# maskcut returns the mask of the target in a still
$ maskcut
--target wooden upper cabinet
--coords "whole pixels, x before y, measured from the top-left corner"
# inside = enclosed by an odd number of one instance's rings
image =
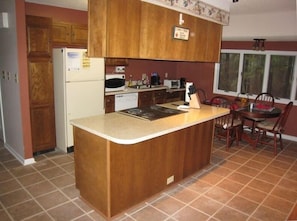
[[[73,46],[80,46],[85,48],[87,47],[88,37],[88,29],[87,25],[79,24],[75,24],[63,22],[54,21],[53,23],[52,32],[52,37],[53,45],[56,46],[66,46],[64,47]]]
[[[51,57],[51,53],[52,47],[51,43],[52,21],[50,18],[34,16],[27,15],[26,17],[27,45],[27,56],[32,57],[40,57],[38,56],[47,57]]]
[[[216,61],[219,54],[221,38],[221,33],[219,30],[220,25],[198,18],[186,14],[182,14],[184,22],[185,23],[179,26],[179,20],[180,12],[161,7],[148,3],[142,2],[141,13],[140,49],[140,57],[150,59],[173,60],[196,61]],[[173,38],[173,31],[174,27],[181,27],[189,30],[189,36],[188,40],[182,40]],[[211,53],[207,51],[211,49]]]
[[[222,25],[216,23],[210,22],[208,22],[208,26],[207,35],[208,37],[207,42],[207,46],[206,61],[219,62],[220,58],[221,41],[222,37]]]
[[[89,39],[88,50],[89,56],[101,57],[130,58],[139,58],[139,41],[140,19],[140,15],[141,1],[137,0],[128,0],[124,1],[112,0],[89,0],[89,8],[88,13],[89,21],[89,25],[88,29],[89,33]]]
[[[138,0],[128,0],[124,1],[112,0],[89,0],[89,25],[88,29],[89,33],[88,50],[90,56],[98,57],[121,58],[137,58],[167,60],[194,61],[201,61],[218,62],[219,54],[221,43],[221,38],[222,26],[218,24],[182,13],[184,24],[179,25],[180,12]],[[182,40],[173,38],[173,31],[174,27],[181,27],[189,30],[189,40]]]

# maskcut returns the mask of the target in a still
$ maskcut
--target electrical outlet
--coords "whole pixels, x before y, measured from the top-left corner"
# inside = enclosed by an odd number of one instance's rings
[[[120,73],[124,73],[125,71],[125,66],[116,66],[115,68],[115,72]]]
[[[174,182],[174,175],[173,175],[167,178],[167,185],[168,185],[173,182]]]

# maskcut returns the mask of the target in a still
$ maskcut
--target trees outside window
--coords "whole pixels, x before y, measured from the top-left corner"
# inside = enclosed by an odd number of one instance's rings
[[[220,64],[216,64],[214,84],[214,93],[235,96],[239,94],[246,94],[250,97],[256,97],[256,95],[262,92],[268,92],[274,95],[277,101],[281,103],[287,103],[289,99],[297,102],[297,58],[297,52],[269,51],[221,50]]]

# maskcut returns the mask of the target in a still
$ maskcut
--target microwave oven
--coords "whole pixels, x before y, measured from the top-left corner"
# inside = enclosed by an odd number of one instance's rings
[[[176,89],[180,88],[180,80],[174,80],[164,79],[164,86],[166,86],[170,89]]]
[[[105,92],[121,91],[125,90],[125,74],[106,74],[105,77]]]

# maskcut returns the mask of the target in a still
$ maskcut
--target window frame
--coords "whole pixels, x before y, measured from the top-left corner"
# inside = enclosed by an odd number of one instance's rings
[[[285,56],[295,56],[295,60],[294,67],[291,91],[290,94],[290,99],[279,98],[275,99],[275,103],[286,104],[292,100],[295,106],[297,103],[297,98],[295,98],[297,87],[297,51],[274,51],[270,50],[264,51],[246,50],[230,49],[222,49],[220,53],[236,53],[240,56],[239,60],[238,75],[237,90],[236,92],[220,90],[218,89],[219,79],[220,63],[215,63],[214,74],[213,89],[213,93],[223,95],[236,97],[240,95],[240,91],[242,78],[243,64],[243,59],[245,54],[254,54],[265,55],[265,59],[264,72],[262,90],[263,92],[267,91],[269,75],[270,60],[272,55]],[[256,95],[247,95],[251,99],[255,99]]]

